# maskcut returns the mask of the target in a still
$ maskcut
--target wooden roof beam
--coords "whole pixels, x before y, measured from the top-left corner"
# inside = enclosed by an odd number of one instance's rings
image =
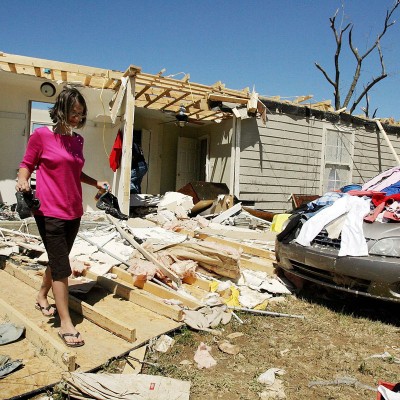
[[[241,98],[230,96],[228,96],[212,93],[210,95],[209,93],[208,99],[212,101],[217,101],[234,103],[243,104],[248,104],[246,103],[250,100],[247,98]]]
[[[173,105],[182,100],[190,94],[188,93],[184,93],[184,94],[172,101],[167,104],[161,108],[160,109],[160,110],[164,110],[169,107]]]
[[[169,95],[170,90],[168,89],[162,92],[153,99],[148,102],[144,107],[147,108],[152,104],[156,102],[160,99]]]
[[[34,67],[35,72],[35,76],[38,77],[42,77],[41,70],[40,68],[36,67]]]
[[[296,103],[301,103],[314,97],[312,96],[314,95],[306,95],[304,96],[300,96],[296,98],[293,102]]]
[[[0,65],[5,62],[27,67],[37,67],[45,69],[64,70],[68,72],[74,72],[78,73],[83,74],[112,77],[118,80],[121,76],[121,72],[119,71],[110,70],[93,67],[89,67],[81,65],[42,59],[23,56],[6,54],[5,52],[0,55]]]

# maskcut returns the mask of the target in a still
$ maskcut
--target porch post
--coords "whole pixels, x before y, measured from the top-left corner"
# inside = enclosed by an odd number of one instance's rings
[[[125,100],[125,112],[123,117],[124,121],[122,154],[121,165],[121,173],[119,178],[118,191],[118,196],[121,211],[125,214],[129,215],[130,201],[130,182],[131,170],[132,148],[134,124],[135,100],[135,75],[128,77]]]
[[[239,182],[240,176],[240,141],[241,123],[241,119],[234,115],[233,118],[232,130],[231,151],[231,157],[230,180],[230,194],[232,194],[239,198],[240,188]]]

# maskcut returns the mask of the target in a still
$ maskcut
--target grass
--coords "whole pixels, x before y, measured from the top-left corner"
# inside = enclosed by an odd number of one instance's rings
[[[261,374],[271,368],[282,368],[286,373],[279,377],[283,382],[286,399],[293,400],[313,398],[342,400],[375,399],[376,393],[367,387],[376,389],[380,380],[396,383],[399,379],[399,365],[393,361],[400,356],[399,334],[400,318],[397,304],[385,303],[358,298],[341,296],[335,297],[334,293],[324,293],[319,289],[308,288],[298,297],[289,296],[286,302],[274,304],[268,311],[305,315],[305,320],[283,317],[274,317],[238,312],[243,324],[234,319],[227,325],[218,327],[222,335],[194,331],[186,327],[174,333],[175,344],[166,354],[149,349],[144,360],[157,366],[143,365],[142,373],[165,376],[191,382],[191,400],[215,399],[220,400],[251,400],[260,399],[260,393],[269,389],[256,380]],[[211,347],[211,354],[217,362],[216,366],[209,369],[198,369],[193,357],[201,341]],[[227,340],[240,347],[240,354],[230,355],[219,350],[218,345],[219,340]],[[116,360],[103,368],[110,373],[119,373],[122,367],[121,360]],[[332,384],[339,378],[354,378],[357,384]],[[381,354],[386,351],[392,355],[388,359],[370,358],[371,355]],[[66,399],[65,388],[57,393],[57,400]],[[331,382],[310,387],[310,381]],[[243,335],[231,339],[227,335],[238,332]]]
[[[223,327],[223,336],[214,336],[208,333],[183,330],[175,334],[176,343],[169,353],[157,354],[149,354],[149,358],[156,357],[159,365],[165,367],[160,370],[171,378],[191,380],[191,400],[203,400],[205,395],[210,399],[260,399],[259,394],[267,388],[257,382],[258,376],[270,368],[282,368],[287,372],[282,377],[287,399],[319,398],[324,399],[372,399],[376,396],[374,392],[356,385],[324,385],[308,387],[309,381],[332,381],[340,377],[351,377],[357,380],[360,384],[375,388],[379,379],[397,383],[399,365],[390,360],[383,360],[378,358],[368,359],[369,356],[387,351],[394,357],[400,357],[400,348],[398,342],[400,321],[395,312],[397,305],[341,296],[337,298],[330,292],[326,299],[314,292],[305,292],[298,298],[288,298],[287,303],[275,305],[271,311],[293,314],[301,314],[305,316],[304,320],[282,317],[261,316],[243,313],[237,314],[245,322],[242,326],[235,320]],[[209,370],[198,370],[192,357],[201,341],[212,347],[211,355],[217,360],[217,365]],[[231,332],[240,332],[244,335],[230,341],[241,347],[240,355],[232,356],[221,352],[217,345],[218,341],[226,338]],[[193,363],[189,365],[180,365],[181,360],[189,360]],[[158,374],[146,367],[142,372]],[[389,323],[388,319],[388,308],[393,312]]]

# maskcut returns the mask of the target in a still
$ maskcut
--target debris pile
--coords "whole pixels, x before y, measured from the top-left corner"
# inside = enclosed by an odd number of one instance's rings
[[[195,206],[190,196],[173,192],[152,202],[146,215],[141,207],[143,217],[118,220],[103,212],[86,212],[82,219],[81,228],[70,254],[72,273],[69,279],[70,295],[70,307],[94,324],[120,338],[127,344],[148,340],[185,324],[193,329],[215,331],[221,325],[229,323],[232,317],[242,322],[234,311],[265,312],[271,299],[278,299],[291,293],[291,288],[274,273],[274,233],[269,231],[270,222],[256,217],[241,208],[240,203],[235,205],[231,196],[225,195],[211,204],[210,210],[219,212],[192,213]],[[0,253],[3,257],[4,273],[12,275],[35,289],[39,284],[48,261],[46,251],[37,233],[33,219],[29,218],[20,221],[9,218],[7,227],[0,226]],[[153,321],[161,317],[166,319],[152,332],[148,332],[141,338],[141,329],[149,329],[140,314],[148,312],[158,316],[148,316]],[[226,342],[218,344],[221,350],[233,355],[237,350],[234,345]],[[138,306],[141,311],[134,312],[135,319],[130,320],[124,308]],[[75,389],[81,376],[71,374],[67,380]],[[200,364],[204,362],[207,345],[198,349]],[[75,356],[68,359],[70,373],[75,369]],[[79,364],[79,352],[88,348],[87,344],[76,350]],[[106,306],[106,302],[117,303],[119,298],[126,302]],[[121,353],[120,349],[115,348],[115,354]],[[213,357],[209,356],[208,368]],[[172,320],[173,326],[165,321]],[[137,320],[143,321],[138,326]]]

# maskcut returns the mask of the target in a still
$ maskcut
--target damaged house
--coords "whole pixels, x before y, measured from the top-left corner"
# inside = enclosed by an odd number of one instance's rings
[[[238,201],[258,209],[278,213],[292,208],[292,195],[319,195],[351,183],[361,183],[392,166],[397,157],[399,127],[332,111],[326,104],[303,104],[306,98],[290,103],[261,97],[247,89],[240,91],[228,89],[221,83],[210,86],[190,82],[189,76],[165,76],[163,71],[155,75],[144,73],[139,67],[130,66],[123,72],[0,53],[0,129],[2,144],[0,151],[0,203],[15,204],[15,177],[30,134],[37,126],[49,124],[48,109],[65,84],[78,86],[87,101],[89,112],[83,134],[85,142],[86,173],[109,181],[124,213],[129,214],[131,204],[130,180],[133,140],[140,141],[149,169],[142,183],[142,191],[154,196],[188,188],[197,191],[194,182],[209,182],[235,196]],[[92,370],[113,357],[125,354],[158,336],[181,327],[184,313],[177,300],[188,310],[196,311],[205,304],[198,299],[211,291],[209,281],[201,275],[191,276],[191,283],[180,282],[193,298],[172,291],[172,287],[145,280],[140,287],[134,284],[130,269],[129,258],[135,249],[148,261],[161,267],[159,259],[153,260],[153,255],[166,245],[166,236],[155,228],[150,237],[156,241],[150,251],[136,241],[140,227],[124,226],[97,219],[86,221],[88,230],[79,236],[75,253],[79,265],[91,263],[97,251],[98,265],[92,265],[85,276],[91,279],[89,291],[96,285],[96,291],[83,300],[79,297],[80,283],[76,284],[77,295],[70,295],[69,306],[76,314],[82,331],[97,339],[74,351],[68,352],[55,336],[54,327],[44,322],[40,312],[27,316],[40,280],[37,272],[22,255],[18,260],[23,266],[6,261],[0,270],[3,275],[0,304],[2,314],[13,315],[17,321],[24,321],[30,339],[54,364],[51,376],[43,365],[41,374],[34,375],[38,365],[30,364],[25,367],[32,386],[42,386],[57,381],[61,371]],[[244,277],[244,268],[250,270],[244,280],[244,288],[249,282],[261,288],[262,297],[248,302],[246,310],[267,302],[275,294],[289,294],[283,284],[270,281],[257,273],[272,274],[274,257],[272,249],[276,233],[266,231],[225,229],[213,226],[207,231],[183,233],[172,254],[179,262],[181,254],[197,253],[198,265],[209,265],[214,258],[218,272],[224,271],[224,276],[238,281]],[[15,247],[44,254],[38,243],[28,243],[29,232],[12,232],[25,238],[15,239]],[[110,156],[119,130],[123,137],[119,166],[115,171],[110,168]],[[96,209],[93,188],[83,185],[84,209],[90,211]],[[100,259],[108,254],[114,260],[108,271],[114,278],[104,276]],[[226,237],[213,240],[211,229],[220,229]],[[212,242],[205,255],[202,240]],[[230,293],[228,286],[219,288],[221,293]],[[81,253],[89,247],[92,254]],[[12,249],[4,257],[14,254]],[[220,222],[219,215],[212,221]]]
[[[65,84],[78,85],[89,104],[88,123],[84,130],[87,174],[109,180],[124,212],[128,212],[130,203],[129,186],[133,135],[138,135],[149,169],[142,183],[142,192],[155,195],[177,190],[195,180],[225,184],[238,200],[262,210],[282,212],[292,207],[291,194],[318,195],[351,183],[362,183],[381,171],[391,167],[395,160],[393,154],[399,147],[399,125],[383,124],[383,133],[374,121],[333,111],[326,103],[306,104],[307,96],[290,103],[259,97],[247,89],[240,91],[227,89],[222,83],[207,86],[190,82],[188,74],[178,78],[163,75],[163,71],[156,75],[146,74],[133,65],[123,72],[0,53],[0,85],[4,94],[0,100],[0,128],[2,141],[0,163],[0,201],[9,204],[15,203],[14,190],[16,172],[30,132],[38,125],[49,123],[46,103],[51,103]],[[109,166],[109,156],[119,128],[124,132],[121,167],[114,173]],[[94,208],[92,188],[84,187],[85,209]]]

